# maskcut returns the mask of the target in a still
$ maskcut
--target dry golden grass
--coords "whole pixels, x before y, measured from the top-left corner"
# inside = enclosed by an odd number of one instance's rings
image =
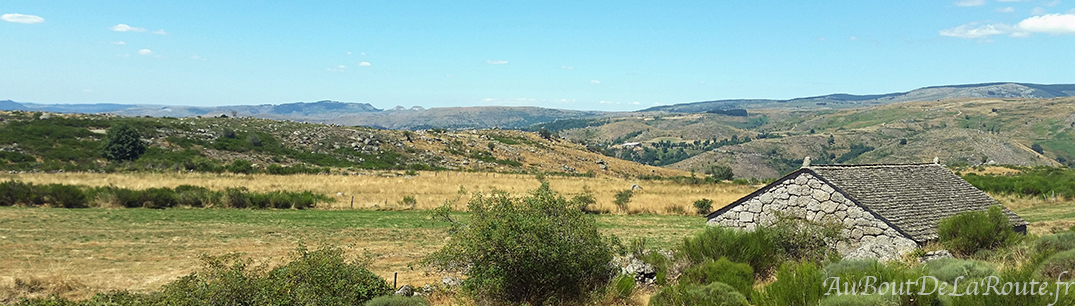
[[[53,174],[37,173],[0,175],[0,180],[14,179],[37,184],[55,183],[91,186],[113,186],[134,189],[165,187],[173,188],[183,184],[201,186],[216,190],[232,187],[245,187],[253,191],[273,191],[278,190],[299,191],[308,190],[334,197],[337,202],[319,207],[333,209],[350,209],[353,196],[354,209],[400,209],[405,207],[399,204],[403,197],[412,196],[417,200],[416,209],[431,209],[456,198],[461,186],[469,193],[456,203],[455,209],[463,209],[468,197],[476,192],[489,192],[495,189],[518,195],[541,186],[533,175],[468,172],[421,172],[417,177],[397,176],[397,172],[383,172],[366,175],[341,176],[337,175],[255,175],[196,173],[132,173],[112,174],[90,173],[63,173]],[[596,208],[616,212],[617,208],[613,203],[615,193],[629,189],[636,184],[644,189],[636,190],[629,204],[629,211],[633,213],[664,214],[678,214],[679,209],[668,207],[682,207],[687,214],[693,214],[693,202],[702,198],[714,200],[714,211],[755,190],[758,186],[722,184],[685,185],[667,181],[642,181],[599,176],[595,178],[547,176],[551,188],[567,197],[589,190],[597,200]]]

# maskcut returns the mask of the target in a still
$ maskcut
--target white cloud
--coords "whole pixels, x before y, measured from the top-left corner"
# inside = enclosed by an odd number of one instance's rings
[[[1013,7],[1001,7],[1003,8],[998,8],[995,10],[996,12],[1005,13],[1011,13],[1015,12],[1015,8]]]
[[[979,6],[984,5],[986,1],[984,0],[960,0],[956,2],[955,3],[956,6],[966,7]]]
[[[508,61],[504,60],[487,60],[486,63],[488,64],[499,65],[508,64]]]
[[[856,41],[860,39],[856,36],[850,36],[848,39],[851,41]]]
[[[124,41],[114,41],[116,42],[112,42],[112,44],[117,45],[126,45],[126,42]]]
[[[371,66],[371,63],[364,61],[358,64],[359,66],[366,67]]]
[[[598,80],[592,80],[588,83],[593,84],[600,84],[602,83]]]
[[[364,56],[367,54],[365,52],[361,52],[360,55]]]
[[[201,57],[197,55],[192,55],[190,58],[190,59],[195,60],[206,61],[206,59]]]
[[[45,19],[39,16],[33,15],[28,15],[13,13],[7,14],[0,15],[0,19],[7,22],[27,24],[32,24],[41,23],[45,21]]]
[[[999,2],[1021,2],[1030,1],[1032,0],[996,0]]]
[[[1034,32],[1054,34],[1075,34],[1075,14],[1047,14],[1049,15],[1036,16],[1026,19],[1018,23],[1016,27],[1027,32]]]
[[[989,36],[1009,33],[1013,32],[1012,27],[1004,24],[993,24],[979,25],[973,23],[961,25],[955,28],[940,31],[939,34],[943,36],[962,38],[984,38]]]
[[[1060,2],[1059,0],[1052,0],[1054,1],[1049,1],[1042,4],[1048,7],[1052,7],[1057,5],[1061,3]]]
[[[121,32],[146,32],[145,28],[132,27],[128,25],[124,24],[118,24],[110,28],[112,31]]]
[[[339,69],[344,69],[348,68],[344,65],[340,65],[336,67]]]
[[[1013,26],[1001,23],[979,25],[975,23],[969,23],[955,28],[939,31],[940,35],[959,38],[984,39],[994,35],[1001,35],[1006,34],[1012,37],[1026,37],[1033,33],[1064,34],[1075,34],[1075,13],[1067,14],[1050,14],[1031,17],[1024,20]]]
[[[641,103],[637,101],[633,102],[630,104],[636,105],[640,105]]]
[[[142,49],[138,51],[139,56],[140,55],[150,55],[154,53],[151,50],[147,49]]]
[[[352,55],[352,52],[349,51],[344,54],[348,55]]]
[[[152,32],[151,33],[159,35],[166,35],[170,34],[162,29],[160,29]]]
[[[1040,7],[1036,7],[1032,9],[1031,14],[1034,15],[1043,15],[1047,13],[1047,12],[1044,8]]]
[[[560,68],[567,70],[572,70],[575,69],[571,66],[561,66]]]

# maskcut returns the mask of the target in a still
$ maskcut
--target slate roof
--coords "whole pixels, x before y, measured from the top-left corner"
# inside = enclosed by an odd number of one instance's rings
[[[976,210],[986,210],[997,202],[983,192],[939,164],[906,164],[902,165],[816,165],[798,170],[772,184],[775,184],[804,172],[813,174],[909,237],[919,243],[937,239],[937,224],[942,219],[962,212]],[[1002,211],[1006,214],[1013,226],[1028,225],[1026,221],[1011,211],[1002,207]],[[727,207],[737,205],[759,193],[754,193],[733,203]],[[770,189],[766,186],[758,191]]]

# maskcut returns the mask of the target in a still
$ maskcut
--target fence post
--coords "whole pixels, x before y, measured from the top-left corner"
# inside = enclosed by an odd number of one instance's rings
[[[352,196],[351,199],[350,204],[350,208],[353,209],[353,204],[354,196]]]
[[[394,272],[393,281],[393,288],[398,288],[397,285],[398,272]]]

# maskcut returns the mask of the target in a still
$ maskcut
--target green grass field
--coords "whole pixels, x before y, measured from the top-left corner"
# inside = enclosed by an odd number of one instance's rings
[[[448,236],[448,224],[431,220],[427,211],[314,210],[166,209],[74,209],[1,207],[0,212],[0,296],[0,301],[9,300],[15,296],[39,296],[54,293],[73,298],[84,298],[96,292],[115,290],[149,291],[200,268],[199,256],[203,254],[216,255],[239,251],[259,264],[278,265],[287,261],[289,253],[302,243],[315,248],[321,245],[335,245],[345,247],[351,255],[366,253],[374,256],[373,271],[389,280],[398,271],[400,284],[422,285],[439,281],[443,275],[429,275],[419,267],[412,270],[409,266],[442,246]],[[693,216],[624,215],[595,215],[598,225],[605,233],[619,236],[625,243],[635,237],[647,237],[649,247],[666,249],[704,227],[704,218]],[[59,285],[48,287],[61,289],[30,292],[2,289],[12,287],[16,278],[24,280],[34,278]],[[460,220],[466,220],[466,214],[459,214]]]

